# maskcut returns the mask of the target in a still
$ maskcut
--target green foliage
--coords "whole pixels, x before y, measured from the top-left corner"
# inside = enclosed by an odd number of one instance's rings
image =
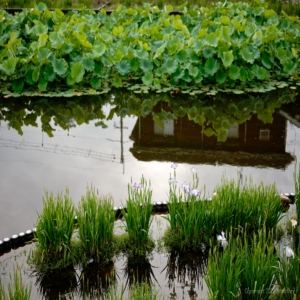
[[[23,280],[22,279],[21,271],[17,264],[17,267],[13,269],[13,278],[10,274],[10,283],[8,283],[8,294],[6,294],[0,280],[0,299],[3,300],[30,300],[31,298],[31,291],[32,287],[24,284]]]
[[[122,208],[122,213],[125,220],[125,229],[129,236],[131,240],[133,245],[135,245],[132,251],[133,256],[135,255],[137,250],[141,250],[145,252],[147,249],[147,243],[151,224],[153,220],[151,216],[153,205],[151,202],[152,196],[151,184],[149,181],[149,187],[147,187],[147,182],[143,177],[141,181],[142,188],[136,187],[131,186],[133,185],[128,185],[128,198],[126,202],[126,211]]]
[[[53,260],[64,255],[70,248],[71,239],[74,229],[75,208],[73,203],[69,196],[69,191],[67,187],[65,195],[59,194],[54,196],[52,193],[45,192],[45,198],[43,198],[43,209],[41,213],[38,213],[38,218],[36,226],[36,232],[35,237],[37,241],[36,247],[42,251],[45,260]]]
[[[78,231],[78,235],[87,254],[93,257],[98,261],[103,260],[110,260],[112,252],[112,243],[115,215],[113,208],[111,196],[105,196],[99,197],[92,185],[90,190],[88,187],[86,191],[86,196],[82,198],[77,211]]]
[[[212,249],[209,256],[207,274],[204,278],[208,287],[210,299],[269,299],[272,290],[276,281],[277,267],[277,257],[274,253],[273,237],[264,227],[257,234],[247,235],[246,231],[241,231],[241,237],[233,238],[232,232],[225,234],[228,239],[228,246],[223,248],[221,253],[216,247]]]
[[[228,3],[224,6],[220,2],[212,8],[197,7],[186,9],[184,16],[175,16],[147,5],[144,9],[119,7],[110,17],[103,12],[80,11],[76,14],[62,14],[59,10],[49,11],[44,3],[38,4],[32,12],[26,10],[15,16],[9,17],[5,11],[1,11],[0,43],[3,49],[0,53],[0,77],[8,83],[7,87],[13,89],[16,94],[38,87],[40,91],[50,91],[67,86],[74,88],[95,87],[101,90],[102,86],[91,78],[98,78],[112,87],[128,86],[128,81],[147,85],[157,89],[166,86],[181,87],[181,89],[198,88],[212,84],[221,85],[225,90],[229,85],[237,91],[251,85],[275,79],[280,75],[280,80],[287,80],[292,76],[297,79],[298,74],[299,22],[293,17],[278,18],[276,11],[266,9],[265,3]],[[126,6],[131,6],[130,1],[126,1]],[[153,81],[148,73],[153,72]],[[167,11],[174,10],[168,6]]]
[[[251,179],[241,188],[238,181],[223,179],[221,184],[215,188],[213,200],[209,203],[203,200],[200,195],[195,196],[191,191],[195,190],[198,185],[198,178],[196,174],[193,178],[193,184],[183,193],[175,187],[171,186],[169,194],[169,216],[166,217],[170,224],[171,232],[167,232],[165,238],[165,242],[168,247],[186,251],[190,249],[196,250],[200,248],[202,242],[206,243],[211,237],[222,231],[228,231],[234,228],[232,234],[237,235],[240,229],[257,232],[264,227],[271,229],[275,228],[282,217],[282,210],[280,198],[277,193],[275,185],[270,185],[264,186],[262,182],[257,186],[253,184]],[[225,119],[221,122],[223,128],[230,128],[230,123]],[[222,139],[223,131],[226,135],[226,130],[222,130],[218,138]],[[207,131],[206,135],[211,135]]]

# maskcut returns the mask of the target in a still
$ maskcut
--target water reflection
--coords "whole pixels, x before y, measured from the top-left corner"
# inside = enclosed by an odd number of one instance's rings
[[[176,294],[176,288],[179,284],[182,290],[187,289],[188,294],[191,299],[197,299],[199,291],[203,291],[204,287],[206,287],[205,282],[203,277],[207,269],[208,261],[208,249],[204,247],[202,250],[196,253],[194,252],[182,253],[174,251],[169,254],[167,263],[165,267],[161,272],[161,273],[165,272],[165,280],[167,281],[170,292],[171,290],[170,297],[175,298],[178,292]]]
[[[86,297],[90,297],[92,299],[101,297],[105,298],[106,293],[113,285],[117,284],[118,275],[115,271],[115,269],[113,262],[106,266],[99,265],[95,263],[91,263],[82,269],[78,280],[79,282],[79,294],[82,298]]]
[[[77,289],[78,285],[77,280],[77,274],[73,266],[61,270],[50,272],[46,274],[42,273],[32,274],[31,278],[35,278],[35,285],[40,298],[49,300],[64,299],[69,299],[68,295],[73,293],[72,292]]]
[[[41,131],[51,137],[56,133],[51,122],[65,130],[96,120],[95,126],[106,128],[105,122],[113,119],[115,113],[120,119],[119,124],[114,123],[114,129],[120,130],[120,155],[110,154],[95,149],[76,148],[49,143],[44,146],[43,137],[40,145],[26,142],[2,141],[2,147],[23,147],[28,150],[33,149],[40,151],[87,157],[102,161],[109,161],[123,164],[123,174],[125,161],[123,131],[129,128],[123,125],[123,116],[138,116],[137,120],[130,137],[134,144],[130,151],[135,158],[141,161],[172,161],[196,164],[224,164],[244,166],[272,167],[284,170],[293,160],[292,154],[286,153],[286,130],[289,113],[278,109],[282,104],[291,103],[296,95],[280,91],[254,97],[220,94],[214,97],[175,96],[170,94],[149,94],[137,97],[133,92],[115,91],[111,94],[103,96],[82,97],[55,99],[41,99],[18,98],[14,100],[2,98],[0,102],[0,120],[8,121],[8,126],[17,130],[19,134],[23,134],[22,128],[29,125],[37,127],[37,119],[41,119]],[[102,108],[108,104],[112,106],[109,113],[105,115]],[[300,112],[292,121],[300,125]]]
[[[123,266],[122,270],[123,276],[123,280],[125,283],[124,290],[126,290],[126,288],[130,289],[134,283],[140,283],[145,282],[149,284],[149,285],[153,285],[154,284],[159,287],[160,285],[155,276],[153,269],[158,268],[154,266],[148,261],[141,264],[132,263],[130,260],[126,259]]]

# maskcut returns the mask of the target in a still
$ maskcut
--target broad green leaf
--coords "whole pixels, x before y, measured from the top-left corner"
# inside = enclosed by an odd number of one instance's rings
[[[229,25],[230,24],[230,20],[229,17],[225,16],[221,16],[220,18],[220,22],[224,25]]]
[[[6,74],[8,75],[12,75],[15,71],[16,66],[19,59],[13,58],[14,57],[9,57],[8,59],[3,62],[2,67]]]
[[[83,60],[83,64],[86,70],[89,71],[94,71],[95,65],[95,64],[92,58],[86,58]]]
[[[204,68],[205,68],[205,72],[209,75],[212,76],[216,73],[219,68],[219,66],[217,60],[216,60],[212,58],[208,58],[210,59],[206,60]]]
[[[227,132],[226,130],[222,130],[222,131],[218,133],[218,142],[225,142],[227,138]]]
[[[129,73],[131,68],[130,63],[128,60],[122,60],[122,61],[116,64],[117,71],[123,76],[124,76]]]
[[[92,51],[95,59],[96,58],[101,57],[105,52],[107,48],[105,44],[103,43],[101,43],[98,45],[93,46]]]
[[[247,80],[247,73],[245,69],[246,68],[241,67],[243,68],[240,68],[240,79],[242,82],[246,82]]]
[[[204,136],[210,137],[214,135],[215,135],[215,131],[211,128],[206,128],[208,129],[203,130],[203,133],[206,135]]]
[[[292,60],[287,60],[289,61],[286,61],[283,67],[284,72],[290,75],[292,75],[297,69],[297,63]]]
[[[283,64],[284,64],[287,58],[286,55],[286,51],[282,48],[284,47],[280,47],[276,49],[276,53],[278,58],[283,66]]]
[[[133,50],[133,54],[137,57],[141,59],[144,59],[148,57],[149,55],[148,51],[144,48],[143,48],[139,50]]]
[[[146,73],[153,70],[153,64],[151,60],[149,59],[141,59],[140,63],[140,67],[144,72],[145,73]]]
[[[230,28],[227,26],[222,26],[221,29],[221,37],[224,41],[229,43],[230,41]]]
[[[206,107],[205,107],[203,111],[205,116],[206,116],[206,118],[211,120],[215,119],[216,115],[216,113],[214,109],[212,108],[214,107],[208,106]]]
[[[252,64],[253,64],[254,60],[254,54],[251,52],[250,52],[248,48],[244,48],[241,50],[241,54],[244,60]]]
[[[167,59],[166,59],[163,65],[164,70],[165,68],[166,73],[171,74],[172,74],[176,71],[178,64],[178,62],[177,61],[170,58],[169,58]]]
[[[84,64],[82,64],[78,62],[77,62],[72,66],[71,71],[71,75],[72,77],[75,81],[77,83],[81,82],[83,79],[83,77],[85,73],[85,69],[83,65]]]
[[[43,48],[39,50],[38,53],[38,60],[40,63],[45,59],[49,57],[51,53],[50,49],[46,48]]]
[[[198,75],[199,71],[200,70],[196,67],[191,67],[189,70],[189,75],[193,76],[191,77],[196,77]]]
[[[148,86],[152,84],[153,80],[153,73],[151,72],[149,72],[145,74],[142,78],[143,83]]]
[[[262,63],[265,68],[270,69],[272,68],[271,57],[269,53],[265,52],[263,52],[261,60]]]
[[[225,52],[223,52],[223,56],[221,57],[223,64],[226,68],[230,66],[231,66],[231,65],[233,61],[233,57],[232,50]]]
[[[219,69],[216,74],[216,80],[219,84],[223,84],[226,80],[226,78],[227,76],[225,72]]]
[[[24,80],[22,78],[17,78],[19,79],[15,79],[13,82],[13,88],[14,92],[18,93],[22,91],[24,86]]]
[[[122,86],[122,79],[119,77],[115,77],[112,82],[115,87],[118,88]]]
[[[41,80],[40,78],[38,85],[38,89],[41,91],[45,91],[47,90],[47,86],[48,82],[46,79],[42,78]]]
[[[45,3],[41,2],[40,1],[36,8],[40,11],[38,12],[42,12],[47,10],[47,5]]]
[[[36,67],[35,67],[32,73],[32,79],[34,82],[38,82],[37,81],[39,77],[39,69]]]
[[[184,50],[180,50],[175,56],[175,57],[178,61],[179,63],[183,63],[187,62],[188,59],[188,55],[186,51]]]
[[[43,26],[40,22],[39,24],[35,25],[34,29],[37,36],[38,36],[42,34],[47,34],[48,30],[48,26],[44,25]]]
[[[52,61],[52,65],[55,72],[60,76],[61,76],[65,74],[68,68],[68,66],[65,60],[63,59],[56,59]]]
[[[217,47],[218,45],[218,43],[219,39],[215,33],[212,32],[208,34],[206,38],[206,43],[211,46],[213,47]]]
[[[47,65],[45,69],[43,74],[45,79],[50,82],[51,82],[55,79],[56,73],[55,73],[52,65]]]
[[[244,31],[244,32],[247,37],[251,37],[255,32],[255,27],[256,29],[255,25],[252,24],[252,25],[246,27]]]
[[[230,79],[235,80],[239,79],[240,75],[240,68],[234,65],[231,65],[230,69],[229,67],[229,74],[228,72]]]
[[[124,30],[122,26],[117,26],[119,27],[115,27],[113,30],[113,34],[116,36],[118,36],[122,35]]]
[[[91,80],[91,86],[96,90],[100,89],[101,85],[101,79],[99,78],[93,77]]]

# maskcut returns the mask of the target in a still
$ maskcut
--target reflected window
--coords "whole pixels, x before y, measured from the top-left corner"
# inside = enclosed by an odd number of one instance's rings
[[[164,128],[161,128],[155,121],[154,124],[154,133],[155,135],[172,136],[174,135],[174,120],[168,120],[170,121],[162,120],[162,125],[163,123]]]
[[[231,126],[229,130],[227,130],[227,138],[232,139],[238,139],[239,135],[239,125],[236,123],[235,123],[232,125]]]
[[[270,130],[266,129],[262,130],[260,130],[260,134],[259,139],[262,140],[269,140],[270,134]]]

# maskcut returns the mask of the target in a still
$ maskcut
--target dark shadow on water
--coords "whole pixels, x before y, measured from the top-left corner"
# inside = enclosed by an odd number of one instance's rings
[[[81,298],[88,297],[92,298],[102,296],[100,297],[105,297],[106,293],[113,285],[117,284],[118,275],[116,271],[113,262],[105,266],[96,263],[92,263],[82,269],[79,279],[79,287],[78,292]]]
[[[202,251],[194,252],[181,253],[181,252],[174,251],[169,254],[167,263],[165,267],[161,272],[167,271],[165,277],[166,281],[171,292],[170,297],[175,299],[176,295],[176,286],[180,285],[181,289],[188,288],[188,292],[190,299],[196,299],[198,295],[194,289],[203,290],[204,284],[205,286],[204,276],[206,272],[208,264],[208,256],[209,252],[208,248],[203,248]]]
[[[125,283],[124,290],[126,290],[126,288],[130,289],[133,285],[135,283],[140,283],[145,282],[151,285],[155,284],[159,289],[159,283],[156,278],[154,273],[153,268],[158,268],[154,266],[148,261],[141,264],[136,264],[127,259],[124,264],[122,269],[123,273],[123,280]]]
[[[39,298],[50,300],[63,299],[64,296],[66,300],[68,295],[68,294],[74,292],[78,286],[77,275],[76,271],[74,267],[69,267],[62,270],[55,271],[44,274],[38,273],[32,274],[36,279],[35,283],[34,283],[37,287]]]

